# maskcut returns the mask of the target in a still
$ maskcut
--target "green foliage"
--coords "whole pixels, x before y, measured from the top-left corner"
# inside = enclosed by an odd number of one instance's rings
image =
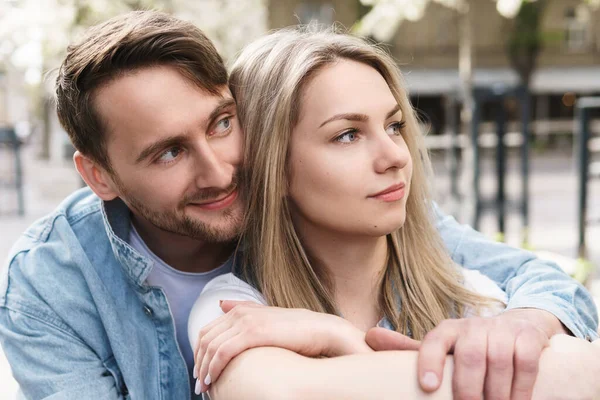
[[[541,30],[541,23],[544,11],[547,4],[547,0],[540,0],[534,1],[528,0],[524,0],[518,13],[512,21],[509,36],[507,40],[507,50],[511,63],[518,74],[523,84],[528,85],[532,73],[535,68],[538,55],[543,46],[544,40],[544,36]]]

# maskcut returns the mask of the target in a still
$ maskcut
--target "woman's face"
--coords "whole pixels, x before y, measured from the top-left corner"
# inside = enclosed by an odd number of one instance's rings
[[[402,226],[405,220],[412,170],[411,156],[402,135],[403,115],[384,78],[373,68],[364,64],[347,60],[342,60],[320,70],[308,83],[304,90],[301,102],[299,121],[291,135],[289,163],[289,198],[295,223],[345,234],[379,236],[389,233]]]

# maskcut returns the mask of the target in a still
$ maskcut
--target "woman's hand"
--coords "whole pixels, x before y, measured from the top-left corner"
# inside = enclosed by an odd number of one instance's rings
[[[200,332],[197,346],[194,350],[194,377],[197,378],[196,392],[206,391],[211,383],[217,380],[223,370],[232,359],[247,349],[266,346],[283,348],[308,357],[325,356],[329,357],[373,351],[365,342],[365,333],[355,327],[349,322],[337,316],[300,309],[289,309],[263,306],[252,302],[225,301],[220,304],[225,314],[203,328]]]

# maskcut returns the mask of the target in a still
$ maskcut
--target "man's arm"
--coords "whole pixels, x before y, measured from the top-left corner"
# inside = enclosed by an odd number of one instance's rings
[[[9,362],[14,376],[26,398],[31,399],[51,398],[56,399],[91,399],[112,400],[124,398],[107,366],[110,360],[103,362],[91,349],[78,339],[56,326],[33,316],[12,310],[6,307],[0,307],[0,343]]]
[[[494,281],[508,296],[507,310],[522,308],[530,308],[547,311],[553,315],[575,336],[589,341],[597,338],[598,314],[592,297],[582,285],[570,277],[555,263],[537,258],[533,253],[493,241],[466,225],[459,224],[453,217],[445,215],[435,205],[436,221],[437,227],[454,261],[465,268],[479,271]]]
[[[43,252],[45,259],[33,256],[32,252],[25,251],[19,253],[5,266],[0,277],[0,343],[22,393],[29,399],[51,398],[56,399],[92,399],[112,400],[126,397],[124,386],[114,358],[103,359],[63,319],[40,293],[40,287],[33,284],[40,271],[25,267],[31,265],[49,265],[51,261],[47,251]],[[85,315],[79,309],[69,309],[69,313]],[[95,331],[90,331],[88,335],[97,335]],[[65,278],[66,273],[63,269],[61,277]]]

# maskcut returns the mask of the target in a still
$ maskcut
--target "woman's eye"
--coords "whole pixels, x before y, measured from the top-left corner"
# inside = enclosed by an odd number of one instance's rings
[[[161,154],[158,160],[159,162],[164,163],[168,163],[176,159],[182,151],[183,150],[179,147],[172,147]]]
[[[233,117],[229,116],[225,118],[224,118],[219,121],[218,122],[215,127],[215,134],[221,134],[227,131],[231,128],[232,124],[232,118]]]
[[[401,122],[396,122],[389,125],[387,129],[388,134],[397,136],[401,135],[403,130],[405,126],[405,122],[403,121]]]
[[[337,141],[343,143],[350,143],[356,140],[357,138],[357,132],[353,130],[352,131],[348,131],[342,134],[335,139]]]

